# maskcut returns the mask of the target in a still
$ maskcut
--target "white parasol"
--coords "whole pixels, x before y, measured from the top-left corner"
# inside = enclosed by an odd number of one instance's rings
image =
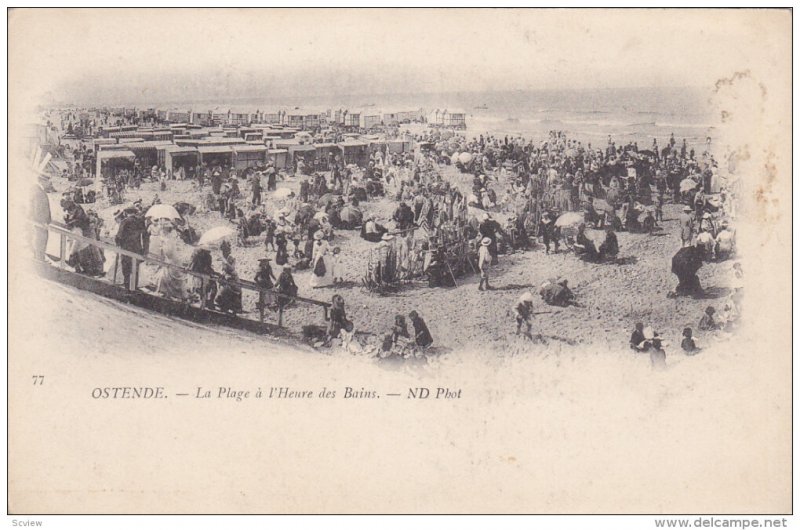
[[[158,204],[151,207],[147,212],[145,216],[146,217],[154,219],[177,219],[181,218],[180,214],[173,206],[166,204]]]
[[[217,226],[219,227],[212,228],[205,232],[198,241],[198,245],[209,245],[220,242],[225,239],[236,235],[236,230],[229,226]]]

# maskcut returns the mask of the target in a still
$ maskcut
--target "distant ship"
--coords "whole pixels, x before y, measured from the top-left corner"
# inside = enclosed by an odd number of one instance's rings
[[[480,110],[488,110],[488,106],[486,104],[482,104],[484,105],[474,107],[475,109]]]

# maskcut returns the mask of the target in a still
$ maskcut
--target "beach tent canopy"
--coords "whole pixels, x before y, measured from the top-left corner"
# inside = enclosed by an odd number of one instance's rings
[[[179,146],[174,144],[172,145],[165,145],[163,148],[165,151],[173,155],[177,154],[190,153],[197,153],[197,148],[190,146]],[[160,146],[159,149],[163,149]]]
[[[112,150],[102,150],[98,152],[98,160],[105,160],[117,158],[130,158],[132,159],[136,157],[135,153],[128,149],[114,149]]]
[[[203,154],[232,153],[232,145],[209,145],[207,146],[198,146],[197,151]]]
[[[249,152],[266,152],[267,150],[266,146],[262,145],[254,145],[249,144],[245,145],[236,145],[232,147],[236,153]]]

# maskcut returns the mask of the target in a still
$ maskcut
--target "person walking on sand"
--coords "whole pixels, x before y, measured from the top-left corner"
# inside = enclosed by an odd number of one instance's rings
[[[489,269],[491,265],[492,257],[489,248],[492,242],[490,238],[486,237],[482,239],[478,254],[478,265],[481,277],[478,291],[491,290],[491,287],[489,283]]]
[[[532,333],[531,335],[532,325],[531,319],[533,316],[533,295],[529,292],[525,292],[520,297],[517,303],[514,307],[514,311],[517,325],[516,333],[517,337],[522,331],[522,327],[525,326],[524,334],[527,338],[532,340]]]
[[[692,208],[689,206],[685,206],[682,213],[679,218],[682,247],[687,247],[691,246],[694,226],[694,219],[692,215]]]

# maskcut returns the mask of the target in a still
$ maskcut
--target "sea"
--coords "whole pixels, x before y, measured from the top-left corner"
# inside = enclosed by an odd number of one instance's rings
[[[610,134],[617,145],[635,141],[641,149],[650,149],[655,138],[662,149],[673,133],[679,145],[684,138],[690,148],[703,148],[708,138],[715,138],[714,116],[711,87],[660,87],[656,88],[614,88],[547,90],[530,90],[397,94],[328,95],[296,97],[256,97],[180,102],[179,107],[231,109],[250,112],[277,106],[322,109],[373,107],[384,112],[422,108],[429,112],[435,109],[460,109],[466,113],[467,129],[465,133],[469,138],[482,134],[486,135],[522,137],[536,141],[543,141],[551,130],[564,131],[568,137],[603,148]]]

